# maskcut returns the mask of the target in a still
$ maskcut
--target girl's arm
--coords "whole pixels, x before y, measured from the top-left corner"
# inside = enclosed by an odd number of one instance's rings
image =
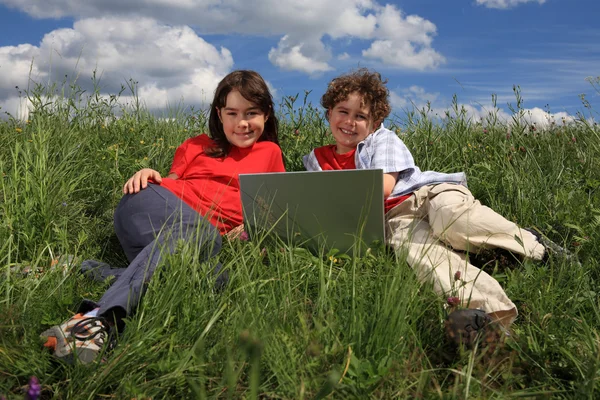
[[[135,173],[124,185],[123,188],[123,194],[134,194],[147,187],[148,180],[151,179],[157,183],[161,183],[162,178],[159,172],[155,170],[149,168],[145,168]]]

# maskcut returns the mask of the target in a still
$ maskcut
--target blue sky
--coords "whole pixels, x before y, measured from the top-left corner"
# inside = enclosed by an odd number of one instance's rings
[[[0,108],[13,113],[20,103],[15,86],[26,87],[30,75],[35,82],[60,81],[66,74],[86,88],[95,69],[102,78],[101,87],[106,94],[115,93],[129,77],[138,80],[140,98],[152,109],[159,109],[168,104],[207,105],[218,80],[233,69],[254,69],[261,73],[273,89],[276,99],[310,90],[312,102],[317,102],[329,80],[339,74],[360,66],[376,69],[387,78],[395,113],[400,115],[414,104],[421,108],[428,100],[437,113],[449,108],[454,93],[473,116],[481,116],[491,109],[491,96],[496,93],[500,110],[506,115],[506,102],[515,103],[512,87],[516,84],[521,86],[524,103],[534,121],[574,114],[583,109],[578,95],[585,92],[596,110],[600,109],[600,98],[584,78],[600,76],[600,2],[595,0],[408,0],[391,2],[367,0],[270,0],[242,2],[231,0],[101,0],[90,2],[75,0],[0,0]]]

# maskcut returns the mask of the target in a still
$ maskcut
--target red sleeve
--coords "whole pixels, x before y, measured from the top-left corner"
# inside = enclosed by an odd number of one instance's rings
[[[171,168],[169,174],[175,174],[179,177],[181,177],[187,167],[187,160],[186,155],[190,140],[188,139],[178,147],[175,153]]]
[[[268,172],[286,172],[285,170],[285,166],[284,166],[282,153],[280,148],[277,145],[277,150],[273,152],[271,159],[270,168],[269,166],[270,171]]]
[[[182,177],[188,166],[199,154],[203,153],[204,148],[212,145],[212,140],[205,133],[200,135],[187,139],[183,144],[179,146],[175,153],[173,162],[170,171],[172,173],[177,174],[178,177]]]

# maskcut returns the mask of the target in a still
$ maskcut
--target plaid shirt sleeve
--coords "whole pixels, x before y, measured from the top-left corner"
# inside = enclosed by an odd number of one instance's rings
[[[307,155],[303,156],[303,163],[307,171],[321,171],[321,168],[315,155],[314,149]]]
[[[357,150],[359,160],[360,168],[382,169],[384,173],[392,173],[405,171],[410,174],[415,167],[414,160],[409,150],[399,137],[393,132],[385,128],[381,128],[362,142]]]
[[[423,172],[414,164],[414,160],[409,150],[400,138],[393,132],[387,129],[382,125],[380,129],[369,136],[358,145],[356,159],[357,169],[383,169],[384,173],[399,172],[396,184],[389,198],[391,198],[410,193],[425,185],[443,183],[454,183],[466,186],[466,178],[464,173],[445,174],[434,171],[427,171]]]

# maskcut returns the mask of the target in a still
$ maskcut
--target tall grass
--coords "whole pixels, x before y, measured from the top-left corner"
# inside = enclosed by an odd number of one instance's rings
[[[77,261],[94,257],[122,267],[126,262],[112,229],[112,213],[120,198],[123,181],[145,165],[166,173],[176,147],[187,138],[207,130],[204,111],[175,109],[162,119],[148,112],[139,102],[121,106],[118,95],[100,97],[98,88],[89,96],[70,83],[47,87],[39,86],[27,93],[35,108],[26,122],[10,118],[0,122],[0,386],[0,394],[21,398],[30,375],[39,377],[46,398],[334,398],[499,398],[522,397],[596,398],[600,389],[600,305],[598,297],[600,236],[600,130],[589,117],[594,111],[584,101],[584,110],[576,124],[559,123],[542,132],[523,122],[518,100],[513,123],[498,121],[493,115],[483,122],[472,121],[458,104],[443,118],[432,117],[427,109],[415,109],[388,122],[401,135],[422,170],[466,171],[472,191],[483,203],[524,226],[535,226],[578,254],[582,268],[554,258],[546,265],[526,261],[506,268],[498,262],[487,266],[521,310],[511,338],[495,352],[482,349],[456,354],[448,347],[443,335],[444,302],[426,285],[420,285],[404,260],[379,247],[360,258],[342,254],[315,254],[277,242],[226,240],[219,258],[231,274],[226,289],[215,293],[210,265],[198,262],[191,243],[163,261],[136,313],[130,318],[115,350],[104,361],[86,367],[57,364],[41,346],[39,332],[70,317],[83,297],[97,299],[108,286],[82,277]],[[300,96],[284,97],[280,108],[282,145],[288,170],[302,170],[301,156],[331,140],[321,111]],[[128,83],[135,95],[135,82]]]

